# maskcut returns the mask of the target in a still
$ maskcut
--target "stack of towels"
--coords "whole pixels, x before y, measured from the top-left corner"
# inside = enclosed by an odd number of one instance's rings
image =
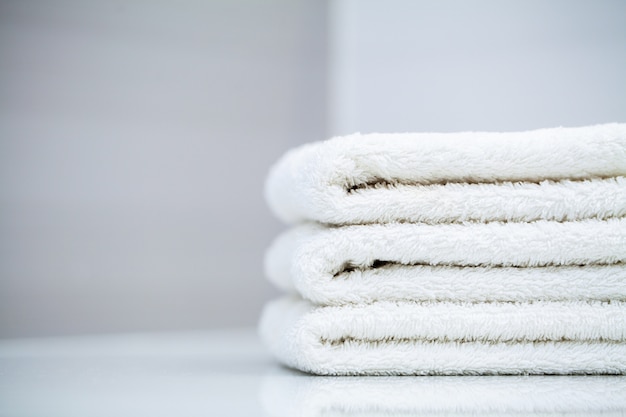
[[[260,324],[262,338],[280,362],[303,371],[329,375],[397,375],[626,373],[626,124],[607,124],[576,128],[557,128],[513,133],[475,132],[452,133],[358,134],[306,145],[288,152],[271,170],[266,186],[266,199],[277,217],[296,225],[275,240],[266,255],[266,276],[277,286],[292,294],[266,305]]]

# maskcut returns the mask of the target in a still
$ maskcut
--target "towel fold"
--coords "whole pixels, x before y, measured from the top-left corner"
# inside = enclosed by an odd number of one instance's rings
[[[440,416],[566,416],[623,416],[626,412],[626,378],[611,376],[575,376],[563,377],[541,376],[468,376],[461,378],[440,377],[422,378],[390,377],[319,377],[313,378],[283,370],[264,379],[260,392],[260,400],[267,414],[274,417],[325,416]]]
[[[279,237],[265,254],[266,276],[279,288],[298,291],[303,297],[320,304],[335,304],[365,302],[380,300],[424,300],[517,301],[549,299],[625,300],[626,289],[626,218],[605,220],[592,220],[560,223],[547,221],[528,223],[478,223],[433,225],[419,224],[377,224],[329,228],[314,224],[296,226]]]
[[[331,224],[355,224],[398,221],[433,223],[475,221],[522,221],[547,220],[566,221],[587,218],[604,218],[625,216],[626,210],[626,124],[606,124],[579,128],[560,128],[508,133],[485,132],[380,134],[353,135],[303,146],[289,152],[272,168],[266,186],[266,198],[274,213],[287,222],[310,220]]]
[[[275,356],[283,363],[307,372],[329,375],[376,375],[549,374],[595,373],[620,374],[626,371],[626,303],[622,302],[448,303],[380,302],[369,304],[338,306],[317,306],[295,297],[285,297],[266,306],[260,324],[261,336]]]
[[[626,301],[626,264],[609,265],[569,266],[523,268],[511,267],[469,267],[414,265],[389,265],[377,268],[345,272],[338,278],[329,274],[313,275],[304,280],[302,276],[292,278],[285,275],[279,276],[276,285],[286,291],[293,293],[298,292],[304,298],[320,305],[336,305],[373,302],[382,300],[397,301],[462,301],[473,302],[512,301],[563,301],[567,300]]]

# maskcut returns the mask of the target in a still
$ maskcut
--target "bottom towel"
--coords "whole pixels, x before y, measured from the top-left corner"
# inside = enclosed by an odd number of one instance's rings
[[[326,375],[434,375],[493,374],[626,374],[626,302],[590,302],[586,301],[515,303],[378,302],[370,304],[335,306],[317,306],[296,297],[285,297],[266,306],[260,324],[261,336],[277,359],[287,365],[303,371]]]

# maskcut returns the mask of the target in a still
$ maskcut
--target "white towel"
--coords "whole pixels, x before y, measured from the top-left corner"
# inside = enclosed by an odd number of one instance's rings
[[[626,415],[626,377],[604,376],[484,376],[412,378],[400,377],[308,377],[301,374],[284,370],[280,370],[265,377],[260,392],[260,399],[264,409],[269,416],[278,417],[385,416],[509,416],[513,417],[534,416],[598,416],[609,417]]]
[[[606,124],[577,128],[560,128],[511,133],[473,132],[452,133],[358,134],[303,146],[289,152],[272,168],[266,184],[266,198],[273,212],[286,222],[310,220],[332,224],[354,224],[397,221],[424,222],[504,221],[567,220],[626,216],[626,124]]]
[[[266,254],[265,265],[266,275],[277,287],[290,291],[296,290],[307,299],[320,304],[336,304],[366,302],[381,300],[432,300],[507,301],[583,299],[592,300],[625,300],[626,292],[626,218],[564,222],[539,221],[531,223],[479,223],[428,225],[424,224],[381,224],[348,226],[331,228],[313,224],[298,225],[277,238]]]
[[[295,297],[285,297],[266,306],[260,324],[261,336],[276,358],[284,364],[306,372],[328,375],[379,375],[550,374],[597,373],[626,374],[626,302],[616,302],[448,303],[382,302],[368,304],[337,306],[316,306]]]

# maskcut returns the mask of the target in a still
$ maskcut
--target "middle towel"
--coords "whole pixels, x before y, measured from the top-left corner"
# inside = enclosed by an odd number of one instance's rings
[[[368,303],[379,300],[488,301],[571,300],[626,300],[626,217],[606,220],[590,220],[567,222],[540,221],[529,223],[476,223],[431,225],[403,223],[360,225],[330,228],[314,224],[296,226],[277,238],[266,254],[265,265],[267,277],[278,287],[288,291],[296,291],[315,304],[336,305],[351,303]]]

